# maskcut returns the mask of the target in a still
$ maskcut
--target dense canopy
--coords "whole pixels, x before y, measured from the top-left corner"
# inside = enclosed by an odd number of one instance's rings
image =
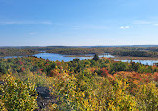
[[[1,85],[0,89],[1,93],[0,100],[0,108],[8,110],[19,109],[21,110],[31,108],[30,110],[40,109],[51,110],[112,110],[116,111],[121,110],[134,110],[132,111],[141,110],[156,110],[158,106],[158,66],[150,66],[132,62],[128,63],[120,62],[116,61],[106,58],[102,58],[96,61],[94,60],[83,60],[75,59],[69,62],[51,61],[40,58],[32,57],[20,57],[18,58],[0,59],[0,77]],[[42,88],[50,90],[49,91],[50,96],[47,98],[44,97],[44,92],[42,96],[39,92]],[[11,100],[10,97],[17,97]],[[9,93],[11,89],[13,93]],[[14,105],[18,102],[18,106]],[[37,88],[38,89],[38,95],[37,92]],[[26,96],[27,98],[23,98]],[[27,101],[24,100],[27,99]]]

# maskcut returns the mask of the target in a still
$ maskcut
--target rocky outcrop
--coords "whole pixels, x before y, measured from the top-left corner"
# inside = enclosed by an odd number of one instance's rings
[[[37,87],[36,90],[38,94],[37,101],[37,105],[38,103],[39,110],[45,108],[46,108],[47,105],[51,103],[56,103],[56,99],[50,94],[50,92],[49,88],[45,87]]]

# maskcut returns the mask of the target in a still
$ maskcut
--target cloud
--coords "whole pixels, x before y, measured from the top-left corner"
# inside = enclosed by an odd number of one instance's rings
[[[158,24],[154,24],[152,25],[158,26]]]
[[[49,25],[54,24],[52,22],[48,21],[38,21],[40,22],[36,21],[2,21],[4,22],[0,22],[0,25],[34,25],[38,24]]]
[[[131,27],[129,26],[121,26],[120,29],[129,29]]]

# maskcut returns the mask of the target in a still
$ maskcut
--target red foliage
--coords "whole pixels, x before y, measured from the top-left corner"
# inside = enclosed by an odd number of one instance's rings
[[[47,62],[51,61],[47,59],[46,62]]]
[[[55,76],[59,76],[59,71],[57,69],[53,69],[52,71],[51,69],[49,76],[51,77]]]
[[[23,65],[23,62],[22,61],[18,61],[17,64],[22,65]]]
[[[105,68],[103,68],[101,69],[102,73],[100,74],[104,77],[107,77],[109,74],[107,69]]]
[[[46,66],[50,65],[48,64],[48,63],[44,65]]]
[[[22,72],[26,71],[25,70],[25,68],[23,67],[19,70]]]
[[[60,66],[61,64],[61,62],[56,62],[57,66]]]

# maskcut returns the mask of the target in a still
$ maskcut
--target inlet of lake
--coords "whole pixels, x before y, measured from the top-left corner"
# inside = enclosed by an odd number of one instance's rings
[[[92,54],[83,55],[83,58],[82,56],[78,57],[65,55],[50,53],[39,53],[34,55],[32,55],[37,57],[40,58],[40,57],[44,59],[48,59],[52,61],[57,61],[55,60],[61,61],[62,61],[62,60],[66,62],[71,61],[76,58],[80,59],[81,60],[88,59],[92,59],[94,55]],[[131,61],[136,62],[146,65],[153,65],[154,63],[158,63],[158,60],[133,60]],[[109,54],[105,53],[106,54],[99,55],[99,57],[103,57],[111,58],[115,57]],[[118,60],[115,59],[113,60],[125,62],[129,62],[132,60]],[[7,56],[9,57],[2,57],[6,59],[9,58],[16,58],[17,56]],[[17,57],[22,57],[24,56],[19,56]]]

